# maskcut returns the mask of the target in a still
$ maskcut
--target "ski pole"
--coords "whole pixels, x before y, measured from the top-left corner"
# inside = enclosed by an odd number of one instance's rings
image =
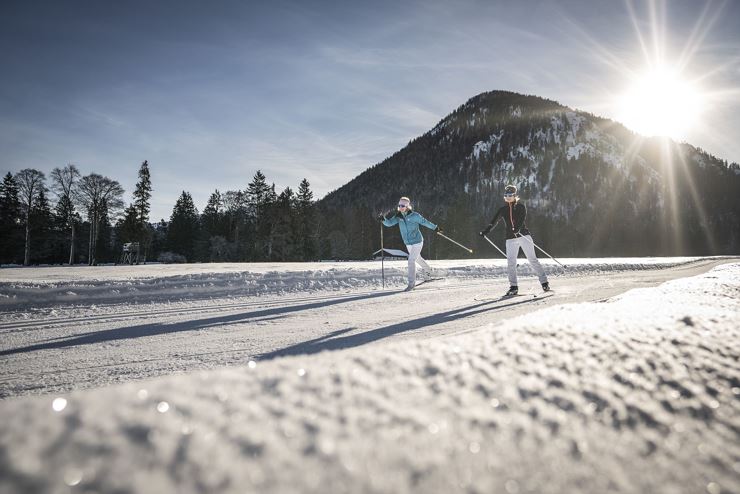
[[[543,249],[536,244],[532,239],[526,236],[520,235],[518,236],[526,239],[530,242],[538,249],[543,253],[549,257],[555,262],[565,269],[567,267],[561,263]]]
[[[385,288],[384,267],[384,251],[383,230],[383,223],[381,222],[380,226],[381,232],[380,230],[381,238],[381,265],[382,281],[382,285],[383,291]]]
[[[499,248],[497,247],[495,243],[490,240],[486,235],[483,235],[483,238],[489,242],[494,248],[506,258],[507,257],[505,253]]]
[[[470,253],[473,253],[473,250],[467,247],[448,237],[440,232],[436,232],[437,234],[451,242],[456,245],[462,248]]]

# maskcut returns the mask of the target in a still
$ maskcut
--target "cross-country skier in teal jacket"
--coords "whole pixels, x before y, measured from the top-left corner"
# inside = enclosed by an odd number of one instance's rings
[[[381,215],[382,222],[384,226],[389,227],[399,225],[400,233],[409,253],[408,260],[408,284],[406,291],[412,290],[415,286],[416,272],[416,263],[418,262],[427,274],[431,273],[431,268],[421,256],[421,252],[424,240],[420,230],[420,226],[424,226],[436,232],[441,232],[440,227],[426,219],[418,213],[413,211],[409,197],[402,197],[399,201],[397,211],[391,216]]]

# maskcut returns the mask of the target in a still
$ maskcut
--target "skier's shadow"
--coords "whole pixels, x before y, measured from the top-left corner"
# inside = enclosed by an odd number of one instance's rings
[[[394,295],[394,292],[377,292],[349,297],[345,297],[329,300],[258,310],[244,313],[171,323],[158,323],[116,328],[67,337],[61,337],[18,348],[13,348],[0,351],[0,356],[5,356],[41,350],[62,348],[153,336],[186,331],[196,331],[210,327],[245,322],[254,322],[281,318],[290,313],[320,308],[362,300]]]
[[[256,356],[256,359],[265,360],[292,355],[305,355],[317,353],[323,351],[346,349],[363,345],[404,332],[445,323],[487,312],[491,312],[535,301],[538,299],[527,299],[503,304],[498,304],[491,307],[485,307],[500,300],[487,301],[431,315],[400,323],[385,326],[361,333],[344,336],[340,336],[355,329],[353,328],[342,329],[316,339],[303,342],[274,351]]]

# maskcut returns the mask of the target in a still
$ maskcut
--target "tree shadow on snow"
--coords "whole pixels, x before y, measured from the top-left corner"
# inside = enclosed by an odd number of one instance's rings
[[[346,349],[363,345],[404,332],[410,331],[446,323],[459,319],[487,312],[492,312],[519,305],[536,301],[537,299],[524,300],[495,305],[491,307],[484,307],[498,301],[487,301],[423,317],[413,320],[386,326],[367,331],[362,333],[344,336],[340,335],[355,329],[351,328],[336,331],[320,338],[295,344],[282,349],[256,356],[255,358],[261,360],[267,360],[279,357],[294,355],[306,355],[325,351]]]
[[[245,322],[254,322],[281,318],[291,313],[320,308],[361,300],[394,295],[394,292],[378,292],[350,297],[265,309],[244,313],[171,323],[163,323],[147,324],[117,328],[68,337],[64,337],[23,347],[4,350],[0,351],[0,356],[4,356],[41,350],[62,348],[161,335],[186,331],[196,331],[210,327]]]

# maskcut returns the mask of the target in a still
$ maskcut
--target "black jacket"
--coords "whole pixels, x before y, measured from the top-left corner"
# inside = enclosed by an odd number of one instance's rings
[[[522,235],[530,235],[525,223],[526,217],[526,206],[522,203],[518,201],[513,203],[508,203],[503,206],[497,211],[486,230],[486,233],[494,227],[499,219],[503,218],[506,225],[506,239],[512,239]]]

